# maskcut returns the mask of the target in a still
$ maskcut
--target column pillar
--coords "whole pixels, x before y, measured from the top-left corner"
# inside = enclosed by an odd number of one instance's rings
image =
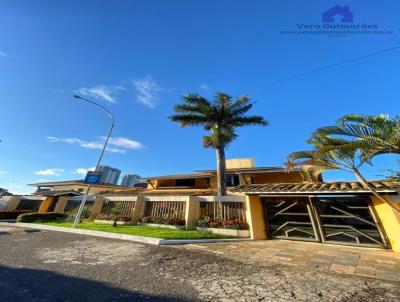
[[[54,210],[54,212],[63,213],[68,202],[70,197],[68,196],[60,196],[58,200]]]
[[[250,237],[255,240],[262,239],[267,239],[265,224],[264,212],[260,196],[247,195],[245,205],[246,219],[249,226],[250,233]]]
[[[195,229],[197,225],[197,223],[200,217],[200,204],[197,197],[195,196],[188,196],[186,203],[185,215],[186,229]]]
[[[144,216],[145,208],[145,200],[144,196],[137,196],[134,209],[132,214],[132,218],[131,220],[132,224],[138,224]]]
[[[38,211],[38,213],[47,213],[53,202],[54,198],[54,196],[47,196],[41,205]]]
[[[93,221],[101,212],[103,207],[104,201],[104,196],[102,195],[96,195],[92,206],[91,209],[90,215],[88,220],[91,221]]]
[[[5,211],[6,210],[16,210],[20,202],[21,196],[15,196],[11,197],[7,204]]]

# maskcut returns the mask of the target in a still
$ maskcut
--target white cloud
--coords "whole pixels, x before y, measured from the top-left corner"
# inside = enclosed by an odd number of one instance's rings
[[[51,176],[60,176],[64,171],[65,170],[56,168],[53,168],[49,169],[41,170],[34,172],[36,175]]]
[[[5,52],[1,51],[0,52],[0,56],[7,57],[8,56]]]
[[[205,90],[209,90],[210,88],[211,87],[206,84],[202,84],[200,87],[200,89]]]
[[[88,171],[94,171],[95,169],[95,167],[90,167],[92,168],[79,168],[73,169],[72,173],[77,174],[79,174],[83,176],[87,174]]]
[[[83,87],[78,90],[79,93],[85,96],[94,97],[92,98],[104,100],[111,103],[116,103],[116,98],[115,94],[119,91],[126,90],[124,87],[120,86],[112,86],[101,85],[89,88],[87,87]]]
[[[126,149],[140,149],[144,147],[144,145],[137,141],[122,137],[115,137],[110,139],[108,145],[106,149],[108,152],[117,153],[126,153]],[[84,148],[89,149],[102,149],[106,138],[104,137],[100,137],[95,141],[86,141],[76,138],[60,138],[49,136],[45,138],[50,142],[59,142],[71,144],[76,144]]]
[[[132,82],[136,90],[136,100],[141,103],[151,108],[154,108],[159,99],[158,98],[160,92],[163,91],[162,87],[150,76],[146,76],[145,78],[133,80]]]
[[[122,137],[113,137],[109,139],[109,144],[119,147],[127,149],[139,149],[143,148],[143,144],[137,141]],[[105,139],[104,136],[103,139]]]

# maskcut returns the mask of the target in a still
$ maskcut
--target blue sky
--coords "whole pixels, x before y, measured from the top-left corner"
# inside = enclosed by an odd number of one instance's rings
[[[22,194],[33,190],[25,184],[39,181],[81,178],[80,172],[95,165],[101,143],[109,124],[105,114],[88,104],[74,100],[71,96],[77,92],[98,101],[114,112],[117,122],[112,143],[102,163],[120,168],[126,173],[136,173],[145,176],[187,172],[216,166],[214,151],[202,148],[201,137],[205,132],[200,128],[181,128],[167,120],[174,106],[186,92],[197,92],[211,98],[219,90],[235,96],[247,94],[257,101],[254,112],[262,115],[270,121],[270,126],[239,129],[240,138],[227,149],[227,158],[254,157],[258,165],[281,165],[290,152],[309,148],[304,141],[315,128],[331,124],[342,115],[349,113],[374,114],[385,113],[393,115],[398,113],[399,89],[400,51],[395,51],[279,83],[274,83],[280,79],[398,45],[400,3],[396,1],[153,1],[30,1],[6,0],[1,2],[0,19],[0,90],[1,104],[0,133],[0,186]],[[321,24],[321,13],[337,4],[350,6],[356,24],[378,24],[380,28],[393,30],[393,34],[364,34],[330,37],[323,35],[281,34],[286,30],[296,30],[296,24]],[[374,161],[375,166],[364,171],[369,179],[378,179],[382,168],[398,168],[395,156],[382,156]],[[353,179],[352,175],[338,171],[326,173],[326,179],[335,180]]]

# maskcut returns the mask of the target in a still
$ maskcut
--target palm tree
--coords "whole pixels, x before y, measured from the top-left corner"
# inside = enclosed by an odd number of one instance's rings
[[[400,210],[389,201],[382,197],[370,183],[361,174],[360,169],[364,164],[368,164],[372,165],[371,159],[378,154],[386,153],[389,149],[387,145],[397,141],[393,137],[396,132],[393,125],[388,127],[370,127],[372,123],[366,126],[367,123],[363,124],[346,124],[347,119],[351,116],[346,116],[339,120],[336,126],[319,128],[311,135],[311,139],[307,141],[314,146],[314,150],[310,151],[303,151],[295,152],[289,155],[289,159],[293,161],[301,160],[290,165],[312,165],[320,167],[322,170],[331,169],[338,169],[354,173],[354,174],[364,188],[368,189],[380,200],[390,205],[396,211],[400,214]],[[376,119],[369,117],[369,121],[373,121],[376,125],[381,117],[380,115]],[[384,137],[388,138],[388,142],[384,142]]]
[[[369,115],[361,115],[351,114],[340,118],[334,126],[322,127],[316,130],[311,137],[311,144],[314,140],[326,139],[325,145],[332,145],[336,148],[344,147],[345,148],[351,147],[360,149],[364,156],[372,158],[377,155],[391,153],[400,154],[400,117],[391,117],[382,114],[377,116]]]
[[[217,93],[214,100],[210,101],[197,94],[191,93],[183,97],[183,103],[174,106],[175,114],[169,118],[174,122],[179,123],[181,127],[192,126],[201,126],[207,131],[211,131],[210,135],[203,137],[203,146],[206,148],[212,148],[216,150],[217,165],[218,195],[222,196],[226,196],[226,171],[225,148],[238,136],[235,132],[235,128],[251,125],[258,125],[265,126],[269,123],[261,116],[255,115],[244,115],[255,105],[248,96],[242,96],[233,101],[231,96],[224,93]]]

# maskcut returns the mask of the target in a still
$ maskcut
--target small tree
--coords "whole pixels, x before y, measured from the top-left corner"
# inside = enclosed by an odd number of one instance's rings
[[[113,218],[113,227],[116,227],[117,226],[118,218],[118,214],[119,216],[122,212],[122,209],[120,205],[115,205],[112,209],[111,207],[110,213],[112,214]]]

